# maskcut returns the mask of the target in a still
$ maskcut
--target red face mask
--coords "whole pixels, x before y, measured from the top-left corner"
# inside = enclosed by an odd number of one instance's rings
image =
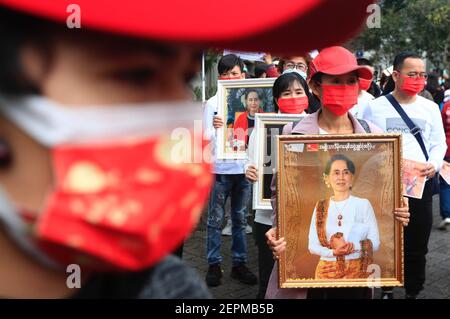
[[[204,203],[208,197],[211,183],[210,166],[203,161],[199,163],[179,163],[173,158],[174,142],[167,137],[155,137],[140,141],[131,141],[98,146],[65,146],[55,148],[53,152],[56,184],[36,225],[39,247],[53,259],[64,265],[75,263],[89,270],[139,270],[149,267],[177,248],[190,233],[195,226],[201,214]],[[196,146],[202,151],[201,137]]]
[[[372,80],[370,79],[359,78],[359,86],[361,90],[367,91],[371,86]]]
[[[357,104],[357,100],[359,91],[359,85],[330,85],[322,84],[322,105],[328,109],[333,113],[338,116],[344,115],[350,109],[356,104]]]
[[[300,114],[304,112],[308,107],[308,99],[307,95],[302,97],[290,98],[279,98],[277,102],[281,113],[292,114]]]
[[[425,79],[423,78],[412,78],[407,76],[401,75],[400,75],[403,80],[403,82],[400,88],[400,89],[408,95],[413,96],[419,93],[424,89],[425,85]]]

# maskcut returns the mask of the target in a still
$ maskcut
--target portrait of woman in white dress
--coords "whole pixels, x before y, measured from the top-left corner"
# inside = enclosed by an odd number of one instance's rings
[[[356,169],[354,163],[346,156],[342,154],[336,154],[327,162],[323,176],[326,186],[332,189],[333,194],[330,198],[318,200],[313,213],[310,226],[308,248],[311,254],[318,255],[320,259],[315,271],[315,279],[351,279],[366,278],[371,274],[366,270],[373,260],[373,252],[378,250],[380,246],[380,240],[377,222],[373,208],[369,200],[352,195],[352,187]]]

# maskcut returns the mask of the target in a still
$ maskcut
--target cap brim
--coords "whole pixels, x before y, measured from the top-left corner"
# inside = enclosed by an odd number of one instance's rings
[[[332,75],[340,75],[348,73],[353,71],[357,71],[358,73],[358,77],[360,78],[367,79],[371,79],[373,78],[373,74],[371,70],[371,69],[366,66],[345,66],[341,65],[333,68],[330,68],[326,70],[322,70],[321,73]]]
[[[300,1],[286,0],[278,0],[276,10],[272,10],[259,0],[231,0],[223,1],[201,0],[182,0],[160,1],[137,0],[131,1],[77,0],[81,15],[81,27],[126,35],[165,41],[173,41],[224,48],[281,53],[302,53],[312,49],[320,49],[327,46],[343,42],[358,31],[367,16],[367,6],[376,0],[304,0]],[[0,4],[34,15],[65,23],[73,11],[67,9],[74,0],[0,0]]]

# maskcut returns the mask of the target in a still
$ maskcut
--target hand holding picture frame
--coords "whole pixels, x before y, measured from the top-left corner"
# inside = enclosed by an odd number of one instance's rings
[[[403,190],[403,195],[409,197],[418,199],[422,198],[425,186],[426,180],[426,176],[421,176],[421,170],[426,167],[426,163],[419,162],[407,159],[403,159],[403,174],[402,178]]]
[[[393,210],[401,205],[401,134],[365,134],[363,135],[324,135],[278,136],[278,175],[277,184],[278,236],[286,239],[287,245],[279,260],[279,288],[309,288],[399,286],[403,286],[403,228],[394,217]]]

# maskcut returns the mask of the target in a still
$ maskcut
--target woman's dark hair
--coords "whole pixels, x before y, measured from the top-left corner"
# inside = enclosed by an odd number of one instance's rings
[[[245,96],[245,101],[248,97],[248,96],[251,92],[255,92],[257,95],[259,99],[261,99],[261,95],[259,91],[256,89],[248,89],[245,91],[244,98]]]
[[[331,167],[334,162],[339,160],[347,162],[346,163],[347,167],[350,172],[354,175],[356,170],[354,164],[349,158],[342,154],[335,154],[335,155],[331,157],[329,161],[327,162],[324,173],[325,175],[329,175],[330,173]]]
[[[63,28],[55,23],[0,7],[0,37],[1,41],[0,50],[0,92],[8,94],[29,94],[38,93],[38,89],[25,75],[20,63],[20,51],[23,46],[27,44],[32,44],[41,50],[47,51],[45,55],[50,60],[49,53],[48,44],[52,34]]]
[[[278,77],[275,81],[273,85],[272,92],[274,103],[275,112],[279,112],[279,108],[277,102],[283,92],[289,89],[290,86],[296,81],[300,83],[306,94],[309,100],[311,99],[311,94],[308,86],[306,82],[301,75],[295,72],[289,72],[291,73],[286,73]]]
[[[234,54],[227,54],[229,55],[222,56],[219,61],[218,64],[218,71],[219,75],[220,75],[232,69],[236,66],[240,67],[241,72],[244,72],[244,66],[245,66],[243,62],[239,57]]]

